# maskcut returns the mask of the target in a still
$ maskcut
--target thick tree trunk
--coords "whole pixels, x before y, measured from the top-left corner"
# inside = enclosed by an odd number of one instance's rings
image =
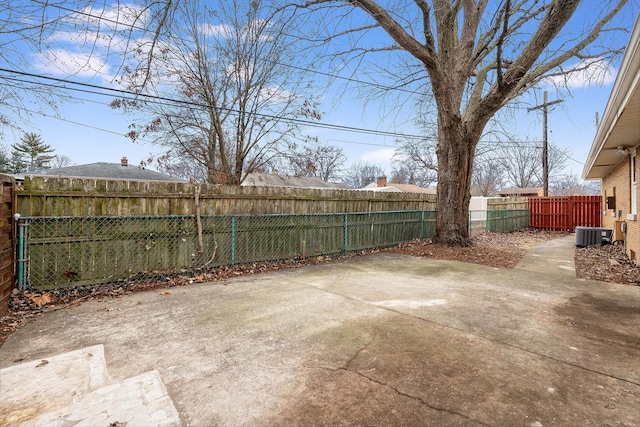
[[[454,246],[469,246],[471,242],[469,232],[469,204],[471,196],[471,179],[476,146],[479,138],[469,134],[458,116],[451,118],[439,119],[438,145],[436,151],[438,162],[438,175],[436,221],[436,235],[433,240],[438,243]]]

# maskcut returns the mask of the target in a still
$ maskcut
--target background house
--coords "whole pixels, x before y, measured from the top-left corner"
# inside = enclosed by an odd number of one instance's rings
[[[500,197],[542,197],[544,194],[542,187],[535,187],[531,188],[510,188],[504,189],[498,192]]]
[[[352,188],[348,185],[343,183],[336,183],[326,182],[319,178],[313,177],[303,177],[285,176],[274,173],[249,173],[240,186],[281,187],[308,188],[317,189],[338,189],[347,190]]]
[[[43,170],[40,174],[61,177],[78,177],[95,178],[114,179],[137,180],[160,181],[185,182],[184,180],[137,166],[129,166],[127,158],[122,158],[120,163],[99,162],[90,164],[78,165],[61,168]]]
[[[421,187],[411,184],[406,184],[388,183],[386,176],[381,176],[383,177],[378,177],[376,183],[371,183],[361,189],[364,190],[380,192],[396,192],[419,193],[432,194],[434,195],[438,192],[434,189]]]
[[[640,175],[640,166],[637,160],[640,149],[640,14],[637,19],[619,71],[583,171],[583,179],[600,179],[603,199],[603,227],[614,229],[614,240],[625,240],[625,250],[630,258],[640,265],[640,223],[638,219],[639,204],[638,199],[638,175]],[[626,226],[626,234],[622,232]]]

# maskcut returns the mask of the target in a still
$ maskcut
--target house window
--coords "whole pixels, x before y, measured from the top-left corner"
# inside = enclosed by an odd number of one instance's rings
[[[631,214],[637,214],[637,175],[637,171],[636,156],[637,150],[634,150],[630,158],[631,162],[631,172],[630,176],[631,180]]]

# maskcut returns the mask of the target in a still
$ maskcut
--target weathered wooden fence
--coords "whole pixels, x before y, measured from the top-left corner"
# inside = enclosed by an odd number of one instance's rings
[[[566,197],[545,197],[531,198],[528,203],[531,218],[530,221],[530,226],[534,228],[561,231],[565,231],[574,232],[576,226],[596,227],[600,227],[602,219],[601,215],[602,205],[602,201],[601,196],[568,196]]]
[[[15,267],[20,288],[28,286],[43,289],[144,278],[156,278],[224,265],[241,264],[312,256],[342,254],[371,248],[388,246],[418,238],[429,238],[435,234],[435,196],[426,194],[272,187],[235,187],[157,182],[50,177],[26,177],[23,186],[16,191],[15,211],[22,215],[19,228],[23,250]],[[470,216],[470,229],[505,232],[528,227],[528,211],[522,210],[523,200],[492,200],[482,224]]]
[[[347,190],[293,188],[279,187],[246,187],[203,185],[182,183],[92,179],[26,176],[23,189],[17,191],[17,211],[23,216],[138,216],[193,215],[196,209],[196,194],[198,193],[198,207],[202,215],[239,215],[336,213],[377,212],[407,210],[435,210],[435,195],[418,193],[400,193]]]
[[[487,210],[521,210],[529,208],[528,203],[529,198],[525,197],[512,197],[508,198],[501,198],[491,199],[487,200]]]
[[[8,176],[0,175],[0,315],[4,314],[8,309],[9,301],[14,282],[14,259],[15,253],[14,242],[14,230],[13,207],[14,201],[13,196],[14,180]]]

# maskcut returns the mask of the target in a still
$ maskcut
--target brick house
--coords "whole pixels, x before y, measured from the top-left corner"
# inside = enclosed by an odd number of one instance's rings
[[[624,240],[626,254],[640,266],[640,204],[638,200],[640,167],[640,86],[640,15],[636,22],[619,71],[587,159],[583,173],[583,178],[589,180],[601,179],[603,202],[603,227],[614,229],[614,240]],[[626,233],[622,232],[626,226]]]

